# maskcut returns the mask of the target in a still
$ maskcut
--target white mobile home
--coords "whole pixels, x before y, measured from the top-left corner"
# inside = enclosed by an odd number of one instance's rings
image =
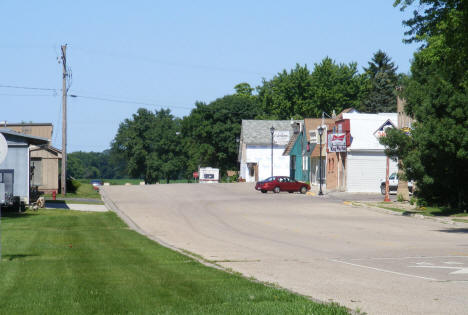
[[[11,130],[5,129],[0,129],[0,133],[5,137],[8,147],[6,158],[0,165],[0,183],[4,184],[6,203],[14,199],[23,204],[28,204],[30,195],[30,180],[31,176],[30,153],[30,146],[33,145],[39,146],[48,145],[48,139],[44,138],[21,134]]]

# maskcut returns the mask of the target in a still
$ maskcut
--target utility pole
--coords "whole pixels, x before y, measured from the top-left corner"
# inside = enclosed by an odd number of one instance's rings
[[[67,76],[66,51],[67,45],[62,45],[61,47],[62,57],[61,57],[63,69],[62,96],[62,152],[61,175],[61,192],[64,196],[66,193],[66,180],[67,158],[67,153],[66,149],[67,143],[67,81]]]

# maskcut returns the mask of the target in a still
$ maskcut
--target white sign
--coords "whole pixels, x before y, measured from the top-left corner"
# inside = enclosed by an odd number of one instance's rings
[[[328,134],[328,142],[327,140],[328,146],[328,151],[331,152],[346,152],[347,148],[346,143],[346,134],[344,133],[337,133],[333,134]]]
[[[2,133],[0,133],[0,164],[3,163],[3,162],[6,158],[8,150],[8,145],[6,140]]]
[[[219,169],[215,168],[208,167],[204,168],[200,168],[199,171],[199,183],[218,183],[219,181]]]
[[[386,136],[386,129],[391,128],[395,128],[395,126],[391,121],[389,118],[387,121],[374,132],[374,136],[377,138],[378,138]]]
[[[281,145],[287,145],[290,139],[290,135],[289,131],[274,131],[273,138],[273,140],[274,144]]]

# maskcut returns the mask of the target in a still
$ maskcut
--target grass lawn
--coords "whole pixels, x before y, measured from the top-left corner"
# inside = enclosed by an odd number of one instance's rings
[[[96,199],[101,200],[101,198],[99,192],[93,189],[93,186],[89,183],[81,183],[76,192],[77,193],[67,193],[65,197],[63,194],[57,194],[56,197],[57,199],[66,198],[77,198]],[[49,194],[45,194],[44,197],[47,199],[51,199],[53,195]]]
[[[207,267],[185,256],[163,247],[131,230],[112,212],[94,213],[54,210],[41,210],[37,212],[26,212],[22,214],[7,214],[2,217],[2,259],[0,266],[0,314],[7,314],[170,314],[347,314],[347,309],[335,305],[322,305],[286,291],[250,281],[240,276]]]
[[[458,210],[453,210],[448,208],[442,207],[423,207],[408,211],[404,209],[398,208],[398,205],[394,205],[391,203],[381,202],[376,204],[378,207],[389,210],[406,214],[420,214],[426,216],[445,216],[454,218],[459,217],[464,217],[468,216],[468,214],[462,211]],[[468,221],[459,219],[452,219],[455,221],[461,222]],[[367,205],[372,205],[371,203]]]

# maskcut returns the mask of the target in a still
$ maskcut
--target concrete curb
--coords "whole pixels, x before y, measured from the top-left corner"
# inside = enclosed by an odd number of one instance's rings
[[[462,227],[467,227],[468,223],[458,222],[451,220],[453,219],[445,218],[426,216],[416,213],[407,213],[396,211],[394,211],[378,207],[379,206],[370,205],[360,202],[346,201],[342,203],[349,206],[357,206],[362,207],[378,212],[392,215],[408,217],[425,220],[429,220],[440,223],[452,225]]]

